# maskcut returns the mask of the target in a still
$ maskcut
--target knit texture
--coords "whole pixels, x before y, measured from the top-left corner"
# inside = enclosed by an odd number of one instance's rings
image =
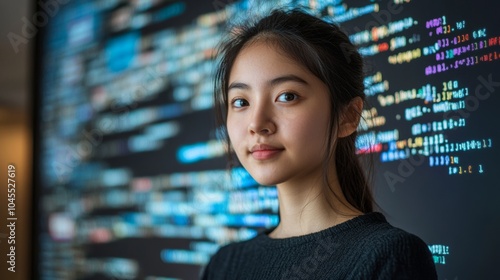
[[[425,243],[418,237],[403,230],[390,225],[382,214],[378,212],[372,212],[354,218],[340,224],[321,231],[305,235],[280,239],[271,239],[268,235],[274,228],[266,229],[253,238],[245,241],[231,243],[220,248],[204,269],[201,280],[213,279],[285,279],[289,280],[294,279],[438,279],[431,253]]]

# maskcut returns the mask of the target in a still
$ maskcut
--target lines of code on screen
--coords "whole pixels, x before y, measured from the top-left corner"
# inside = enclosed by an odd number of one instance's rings
[[[500,259],[499,242],[493,239],[500,234],[500,207],[497,202],[500,192],[494,179],[498,163],[498,129],[496,124],[500,86],[500,27],[497,23],[498,4],[483,0],[470,2],[415,0],[369,1],[157,1],[72,1],[61,7],[43,30],[40,72],[40,113],[37,119],[40,134],[38,172],[39,212],[39,269],[41,279],[197,279],[202,268],[221,245],[251,238],[264,228],[275,226],[279,222],[277,192],[274,186],[259,186],[242,167],[227,168],[224,144],[214,123],[212,94],[217,43],[228,30],[226,22],[259,15],[278,5],[305,5],[317,16],[340,25],[365,59],[365,90],[367,102],[358,131],[357,152],[360,156],[372,156],[376,162],[374,185],[375,196],[391,223],[421,237],[428,244],[441,279],[500,278],[492,260]]]

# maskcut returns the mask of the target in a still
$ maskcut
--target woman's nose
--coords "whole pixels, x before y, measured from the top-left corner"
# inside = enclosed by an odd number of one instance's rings
[[[255,104],[251,115],[251,119],[249,124],[248,129],[251,134],[267,135],[275,133],[276,129],[276,124],[274,123],[273,116],[272,108],[263,104]]]

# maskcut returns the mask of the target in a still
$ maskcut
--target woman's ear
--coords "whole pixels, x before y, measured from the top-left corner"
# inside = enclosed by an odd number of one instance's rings
[[[363,106],[363,100],[359,97],[354,97],[346,107],[340,117],[339,129],[337,134],[339,138],[347,137],[356,131],[359,123],[362,112]]]

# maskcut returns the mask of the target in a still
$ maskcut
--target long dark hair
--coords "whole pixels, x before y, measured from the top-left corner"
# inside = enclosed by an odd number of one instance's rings
[[[230,72],[234,62],[241,49],[253,40],[262,39],[272,44],[291,58],[305,67],[327,85],[330,94],[331,116],[330,116],[327,151],[324,158],[324,180],[330,191],[338,197],[331,189],[328,172],[330,163],[335,160],[339,183],[344,196],[349,203],[361,212],[366,213],[373,211],[374,200],[367,177],[356,153],[355,144],[357,132],[335,141],[340,117],[349,103],[356,97],[365,100],[363,77],[363,60],[355,47],[337,25],[328,22],[309,14],[299,7],[288,9],[275,9],[266,16],[257,21],[233,27],[227,39],[223,40],[218,49],[219,61],[215,72],[214,100],[217,120],[223,136],[228,146],[228,153],[231,160],[230,142],[226,127],[228,103],[228,81]]]

